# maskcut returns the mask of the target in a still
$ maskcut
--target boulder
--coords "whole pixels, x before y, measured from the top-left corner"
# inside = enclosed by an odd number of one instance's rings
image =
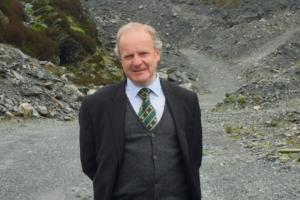
[[[22,105],[21,103],[19,107],[19,111],[24,117],[25,118],[32,118],[33,114],[33,111],[34,109],[31,104],[27,103],[22,103]]]

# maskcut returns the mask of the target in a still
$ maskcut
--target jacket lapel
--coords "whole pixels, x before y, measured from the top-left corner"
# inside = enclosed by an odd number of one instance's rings
[[[193,171],[191,163],[188,145],[188,136],[186,130],[186,122],[185,115],[187,114],[184,108],[186,106],[184,101],[183,103],[182,99],[182,95],[178,94],[176,90],[171,87],[167,81],[161,81],[163,90],[165,95],[167,106],[168,104],[171,115],[174,121],[175,127],[182,153],[185,166],[185,171],[187,174],[187,179],[190,184],[195,187],[196,187],[195,183],[192,177],[194,177],[193,175]]]
[[[110,99],[109,106],[109,121],[111,125],[112,131],[113,141],[115,141],[115,148],[118,155],[118,162],[122,161],[121,160],[124,147],[124,126],[125,122],[126,102],[126,98],[125,89],[126,81],[122,81],[116,88],[112,95]]]
[[[163,91],[165,95],[167,106],[168,104],[171,114],[171,115],[174,121],[175,127],[179,141],[183,155],[183,156],[185,160],[188,164],[188,166],[190,161],[189,157],[189,154],[187,141],[187,137],[185,128],[185,113],[186,115],[184,108],[184,102],[182,102],[182,97],[175,92],[168,84],[170,84],[165,81],[161,81]]]

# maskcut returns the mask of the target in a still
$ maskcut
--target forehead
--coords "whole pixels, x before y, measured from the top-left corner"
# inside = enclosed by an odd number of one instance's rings
[[[122,34],[119,39],[119,46],[122,46],[128,44],[147,44],[151,43],[154,44],[154,40],[151,34],[145,30],[141,28],[135,28],[133,29],[127,30],[123,33]]]

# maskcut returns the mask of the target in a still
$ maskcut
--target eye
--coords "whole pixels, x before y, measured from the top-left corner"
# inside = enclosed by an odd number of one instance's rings
[[[150,53],[146,52],[141,52],[140,51],[139,56],[144,57],[148,55]]]
[[[130,60],[134,57],[132,56],[134,55],[131,54],[123,56],[123,59],[126,60]]]

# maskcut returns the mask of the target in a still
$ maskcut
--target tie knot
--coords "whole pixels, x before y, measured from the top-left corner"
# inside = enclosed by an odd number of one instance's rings
[[[150,97],[149,96],[149,95],[151,91],[149,88],[142,88],[138,93],[139,96],[144,100]]]

